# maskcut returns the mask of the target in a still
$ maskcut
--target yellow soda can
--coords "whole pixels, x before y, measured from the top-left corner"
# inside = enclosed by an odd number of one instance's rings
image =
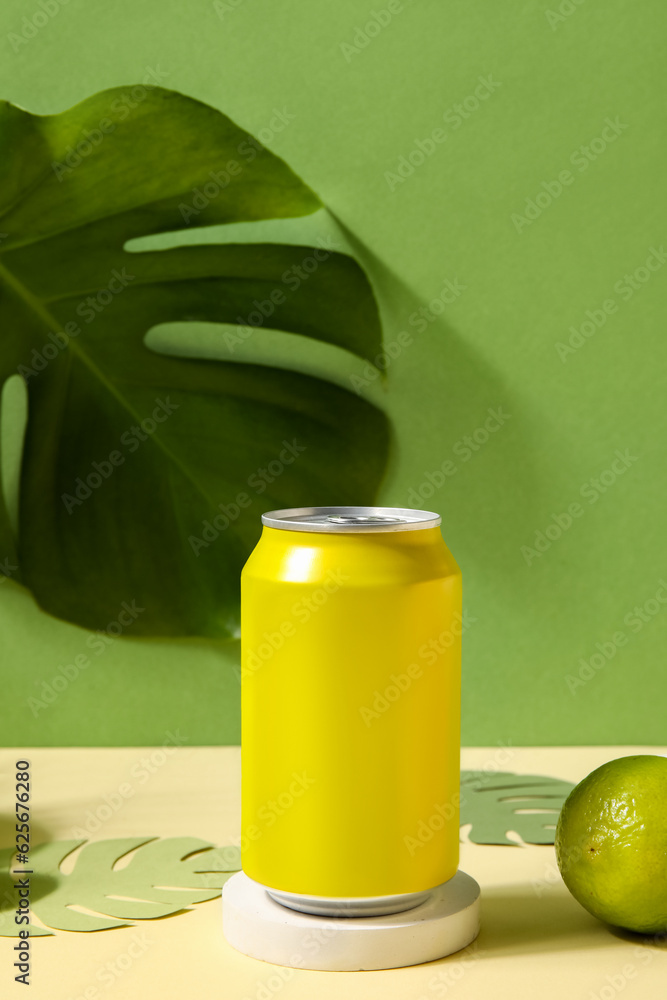
[[[267,889],[274,899],[292,908],[320,914],[372,915],[410,909],[457,873],[459,854],[460,665],[462,622],[461,574],[441,535],[439,514],[427,511],[377,507],[319,507],[273,511],[262,516],[263,534],[244,567],[241,580],[242,818],[242,871]]]

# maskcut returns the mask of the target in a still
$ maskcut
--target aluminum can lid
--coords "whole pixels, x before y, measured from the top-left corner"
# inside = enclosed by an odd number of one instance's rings
[[[380,532],[425,529],[440,526],[442,517],[434,512],[407,508],[335,506],[333,507],[312,507],[294,508],[271,511],[262,515],[262,524],[273,528],[309,532]]]

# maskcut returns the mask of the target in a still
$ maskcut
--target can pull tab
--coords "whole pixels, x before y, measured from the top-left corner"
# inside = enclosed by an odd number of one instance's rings
[[[379,524],[404,523],[407,519],[398,517],[368,516],[360,516],[330,515],[326,518],[330,523],[343,524],[364,524],[368,523]]]

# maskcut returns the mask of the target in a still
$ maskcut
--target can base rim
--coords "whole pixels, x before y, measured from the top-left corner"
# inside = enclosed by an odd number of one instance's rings
[[[302,912],[326,916],[374,916],[402,912],[424,903],[429,897],[432,890],[409,893],[368,897],[329,897],[298,894],[265,887],[269,895],[277,902],[284,906]]]

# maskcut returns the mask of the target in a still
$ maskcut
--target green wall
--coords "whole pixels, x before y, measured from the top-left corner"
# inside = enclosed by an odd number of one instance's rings
[[[667,676],[664,666],[667,578],[664,513],[667,477],[664,449],[667,285],[664,105],[666,13],[658,0],[632,5],[616,0],[528,0],[521,2],[306,0],[236,0],[229,2],[142,0],[44,0],[49,16],[34,33],[24,21],[43,9],[37,0],[5,0],[0,17],[0,95],[38,113],[59,112],[99,89],[142,81],[152,72],[167,86],[216,106],[252,132],[267,128],[277,108],[288,121],[269,141],[331,209],[308,220],[252,227],[252,232],[298,241],[328,234],[361,255],[380,296],[390,357],[385,382],[341,352],[304,347],[291,365],[325,373],[387,408],[395,424],[397,447],[380,502],[415,506],[415,493],[443,516],[444,535],[464,572],[465,604],[472,621],[464,639],[463,733],[466,744],[664,743]],[[0,585],[4,744],[152,744],[180,738],[195,744],[239,741],[237,644],[116,640],[36,714],[27,707],[86,647],[87,632],[49,618],[11,581]],[[281,347],[267,335],[246,348],[281,361]]]

